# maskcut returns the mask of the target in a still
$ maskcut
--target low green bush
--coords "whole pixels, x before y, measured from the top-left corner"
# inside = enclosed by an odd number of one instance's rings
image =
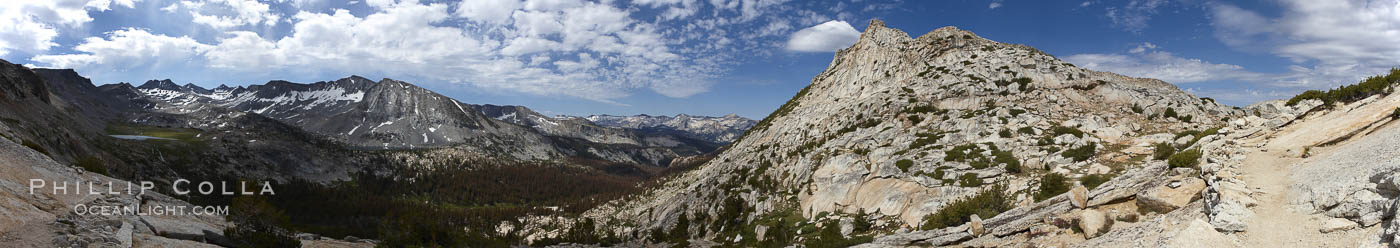
[[[88,171],[104,175],[108,174],[104,161],[99,158],[92,156],[84,156],[76,161],[75,165]]]
[[[1034,128],[1027,126],[1028,127],[1023,127],[1018,129],[1017,132],[1024,134],[1030,135],[1034,135],[1035,131],[1034,132]]]
[[[1071,185],[1068,183],[1067,179],[1064,175],[1057,173],[1051,173],[1041,176],[1039,190],[1034,197],[1037,202],[1057,196],[1065,192],[1069,191]]]
[[[1201,151],[1197,149],[1192,149],[1190,150],[1183,151],[1170,156],[1168,160],[1168,165],[1172,168],[1198,168],[1199,160],[1202,155]]]
[[[1056,125],[1058,126],[1053,127],[1051,132],[1053,137],[1057,137],[1066,134],[1070,134],[1078,138],[1083,138],[1084,132],[1076,128],[1062,126]]]
[[[1086,161],[1094,156],[1096,152],[1096,142],[1090,142],[1083,146],[1078,147],[1065,150],[1061,155],[1062,157],[1069,158],[1076,162]]]
[[[966,173],[958,177],[959,186],[966,187],[977,187],[982,185],[983,181],[974,173]]]
[[[983,190],[972,196],[956,200],[946,205],[941,209],[934,213],[923,217],[922,230],[931,230],[962,225],[970,220],[971,215],[975,214],[984,220],[989,219],[999,214],[1014,208],[1014,204],[1011,202],[1013,198],[1005,192],[1005,186],[997,185]]]
[[[1394,68],[1386,75],[1373,76],[1355,84],[1342,86],[1325,92],[1317,90],[1310,90],[1289,99],[1285,105],[1292,106],[1304,100],[1315,99],[1323,101],[1324,103],[1323,107],[1330,107],[1336,102],[1348,103],[1367,98],[1373,95],[1382,94],[1388,94],[1390,89],[1394,86],[1400,83],[1400,68]]]
[[[1158,143],[1154,144],[1154,148],[1153,157],[1154,160],[1165,160],[1167,159],[1176,152],[1176,148],[1170,144],[1165,142],[1161,142],[1163,143]]]
[[[913,165],[914,164],[912,160],[906,159],[901,159],[903,160],[898,160],[895,164],[900,170],[904,172],[908,172],[909,170]]]
[[[999,136],[1002,138],[1011,138],[1012,136],[1012,132],[1008,129],[1002,129],[1002,130],[998,132]]]
[[[29,140],[22,140],[22,145],[36,151],[46,155],[50,155],[48,151],[38,144]]]
[[[1112,175],[1100,174],[1091,174],[1080,178],[1080,184],[1091,190],[1104,183],[1112,179]]]
[[[981,148],[974,144],[965,144],[963,145],[956,146],[952,149],[945,151],[945,161],[954,162],[960,162],[968,160],[975,160],[982,157],[982,148]]]
[[[998,164],[1003,164],[1007,172],[1014,173],[1021,173],[1021,162],[1009,151],[997,151],[993,153],[994,157],[994,162]]]

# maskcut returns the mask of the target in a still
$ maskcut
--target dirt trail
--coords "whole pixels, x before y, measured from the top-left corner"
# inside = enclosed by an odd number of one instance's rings
[[[1281,149],[1266,150],[1257,148],[1250,148],[1243,166],[1243,177],[1248,187],[1257,192],[1252,196],[1259,204],[1251,209],[1256,214],[1247,220],[1248,228],[1246,232],[1240,233],[1240,237],[1246,247],[1353,247],[1365,238],[1365,229],[1324,233],[1319,232],[1325,216],[1307,214],[1296,212],[1291,208],[1292,193],[1289,187],[1294,183],[1289,174],[1304,159],[1296,158],[1288,158]],[[1322,153],[1327,152],[1316,148],[1313,152]],[[1246,143],[1245,147],[1255,147]]]
[[[1292,181],[1289,177],[1292,165],[1302,159],[1284,158],[1283,152],[1277,150],[1266,152],[1261,149],[1251,148],[1252,150],[1246,157],[1243,168],[1245,184],[1255,191],[1254,198],[1259,204],[1252,209],[1256,215],[1247,221],[1249,227],[1243,238],[1244,244],[1249,247],[1293,247],[1318,238],[1313,236],[1320,233],[1317,228],[1321,223],[1310,216],[1290,211],[1287,207],[1290,195],[1288,188]]]

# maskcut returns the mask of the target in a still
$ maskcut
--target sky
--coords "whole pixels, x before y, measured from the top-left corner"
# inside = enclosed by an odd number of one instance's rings
[[[306,83],[358,76],[404,80],[471,104],[523,105],[549,115],[665,115],[684,114],[718,116],[732,113],[755,119],[763,118],[805,86],[829,64],[835,51],[852,45],[873,18],[915,36],[946,26],[956,26],[996,41],[1029,45],[1081,67],[1167,81],[1190,92],[1236,106],[1289,97],[1304,90],[1332,88],[1384,72],[1400,64],[1400,0],[1278,0],[1256,1],[1166,0],[1073,1],[959,0],[841,0],[819,1],[761,0],[496,0],[19,0],[0,3],[0,59],[33,67],[72,68],[99,84],[165,79],[207,87],[261,84],[274,79]]]

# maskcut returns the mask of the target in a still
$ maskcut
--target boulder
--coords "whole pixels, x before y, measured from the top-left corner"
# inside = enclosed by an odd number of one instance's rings
[[[761,241],[765,240],[766,236],[766,231],[770,228],[764,225],[757,225],[755,228],[755,234],[756,241]]]
[[[853,218],[841,218],[839,221],[839,228],[840,232],[843,237],[849,237],[850,234],[854,232]]]
[[[1354,229],[1358,227],[1358,224],[1349,220],[1338,218],[1330,218],[1325,221],[1319,231],[1323,233],[1329,233],[1338,231],[1342,231]]]
[[[1166,247],[1183,248],[1218,247],[1243,247],[1239,244],[1238,240],[1212,229],[1210,223],[1200,219],[1194,219],[1184,228],[1178,231],[1168,242]]]
[[[1172,181],[1164,185],[1161,185],[1140,193],[1136,197],[1138,206],[1140,209],[1162,213],[1169,212],[1183,207],[1199,197],[1201,192],[1206,186],[1204,180],[1192,177],[1189,177]]]
[[[1184,136],[1176,139],[1173,143],[1177,146],[1179,147],[1188,145],[1194,138],[1194,136],[1191,136],[1187,135],[1189,136]]]
[[[316,234],[308,233],[298,233],[294,236],[299,240],[319,240],[320,236]]]
[[[968,232],[974,236],[980,236],[986,232],[983,220],[977,215],[975,214],[970,216],[969,228]]]
[[[1111,222],[1104,213],[1093,209],[1088,209],[1080,212],[1079,219],[1079,226],[1084,233],[1086,239],[1090,239],[1107,232],[1111,224]]]
[[[1090,165],[1087,172],[1090,174],[1105,174],[1109,173],[1113,170],[1112,169],[1108,167],[1101,164],[1096,163],[1091,165]]]
[[[1069,192],[1071,205],[1077,208],[1082,209],[1087,207],[1088,199],[1088,190],[1082,185],[1076,184]]]

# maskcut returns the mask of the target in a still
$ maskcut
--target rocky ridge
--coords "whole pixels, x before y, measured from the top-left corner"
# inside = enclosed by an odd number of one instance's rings
[[[127,84],[106,85],[100,88],[152,113],[129,118],[139,123],[179,126],[202,129],[216,128],[227,123],[223,118],[240,115],[231,111],[265,116],[359,149],[399,149],[444,148],[486,155],[500,155],[522,160],[549,160],[572,156],[594,157],[606,161],[665,166],[675,157],[703,154],[721,145],[671,133],[656,133],[600,126],[583,119],[555,119],[544,117],[525,107],[467,104],[405,82],[389,79],[376,82],[355,75],[343,79],[306,84],[278,81],[244,87],[219,87],[211,91],[192,85],[180,86],[168,80],[151,80],[138,88]]]
[[[941,28],[914,39],[875,20],[852,47],[838,51],[830,66],[809,85],[712,161],[642,195],[617,201],[584,214],[622,234],[669,228],[683,215],[736,217],[748,224],[769,214],[793,211],[814,222],[864,211],[880,217],[875,225],[903,229],[918,228],[926,217],[954,199],[970,196],[988,185],[1006,185],[1019,209],[986,220],[988,231],[1000,235],[1024,232],[1031,218],[1017,218],[1046,209],[1066,209],[1070,206],[1060,197],[1038,202],[1031,198],[1037,184],[1036,175],[1059,173],[1074,179],[1093,174],[1154,176],[1166,172],[1165,165],[1140,165],[1155,143],[1177,141],[1172,132],[1226,125],[1222,119],[1244,115],[1244,111],[1192,96],[1163,81],[1084,70],[1029,47],[991,41],[952,27]],[[1090,194],[1134,195],[1150,184],[1135,181],[1120,187],[1100,187]],[[694,239],[733,241],[743,239],[743,233],[693,230]],[[713,223],[726,228],[750,228],[742,225]],[[739,216],[723,215],[741,208]]]

